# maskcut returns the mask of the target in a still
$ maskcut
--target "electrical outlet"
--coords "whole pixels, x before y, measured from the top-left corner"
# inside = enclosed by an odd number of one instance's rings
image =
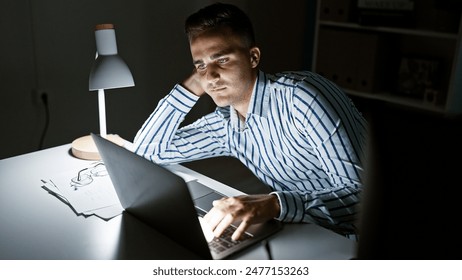
[[[40,89],[33,89],[31,92],[32,104],[37,105],[39,105],[43,103],[43,99],[44,95],[46,97],[48,96],[48,92],[46,90]]]

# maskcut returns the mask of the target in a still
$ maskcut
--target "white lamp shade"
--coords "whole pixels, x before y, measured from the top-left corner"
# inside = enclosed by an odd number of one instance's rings
[[[93,90],[108,89],[128,87],[134,86],[134,81],[130,70],[127,65],[118,54],[117,47],[115,30],[113,24],[101,24],[96,26],[95,35],[97,51],[97,57],[90,72],[89,81],[89,91]]]
[[[109,89],[118,88],[129,87],[134,86],[134,81],[130,70],[127,65],[120,56],[116,55],[99,55],[94,64],[91,70],[89,78],[89,90]]]

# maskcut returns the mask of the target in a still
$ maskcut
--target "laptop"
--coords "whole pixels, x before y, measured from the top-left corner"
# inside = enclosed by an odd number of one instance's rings
[[[281,229],[281,223],[275,220],[260,224],[252,225],[244,235],[237,242],[230,239],[236,225],[231,225],[220,238],[206,238],[207,232],[201,225],[201,219],[212,207],[212,202],[225,196],[219,193],[195,180],[188,182],[171,171],[97,135],[92,133],[92,137],[96,145],[110,177],[121,204],[126,211],[135,217],[203,259],[224,259],[263,240]]]

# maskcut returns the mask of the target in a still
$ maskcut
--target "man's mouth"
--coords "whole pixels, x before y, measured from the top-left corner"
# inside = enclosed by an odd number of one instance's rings
[[[227,87],[223,86],[218,86],[216,87],[210,87],[210,89],[208,89],[212,92],[217,92],[225,89]]]

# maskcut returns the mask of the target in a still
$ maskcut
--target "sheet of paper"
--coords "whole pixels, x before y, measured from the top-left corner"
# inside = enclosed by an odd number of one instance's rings
[[[87,212],[79,213],[85,216],[96,215],[102,219],[107,220],[111,219],[119,215],[124,211],[123,207],[119,204],[114,204],[114,205],[92,210]],[[42,187],[50,193],[58,198],[62,201],[67,204],[72,208],[73,207],[66,198],[54,184],[52,181],[41,180],[44,185]]]
[[[42,179],[43,180],[41,180],[44,185],[42,187],[50,193],[54,195],[65,202],[65,203],[69,204],[68,200],[63,196],[59,190],[54,184],[50,179],[50,181],[46,181]]]
[[[99,177],[94,178],[90,184],[80,187],[74,187],[69,180],[73,177],[68,174],[62,174],[54,178],[53,181],[64,197],[65,197],[78,213],[82,213],[113,205],[120,203],[113,187],[109,176]]]
[[[124,211],[123,207],[119,204],[115,204],[110,206],[99,209],[93,210],[91,213],[105,220],[108,220],[115,217],[119,215]]]
[[[104,218],[112,217],[120,214],[123,210],[113,186],[110,178],[107,173],[103,164],[99,163],[92,163],[86,168],[64,172],[55,176],[52,179],[46,180],[41,179],[45,189],[67,203],[71,205],[74,210],[79,214],[83,214],[87,215],[94,214]]]

